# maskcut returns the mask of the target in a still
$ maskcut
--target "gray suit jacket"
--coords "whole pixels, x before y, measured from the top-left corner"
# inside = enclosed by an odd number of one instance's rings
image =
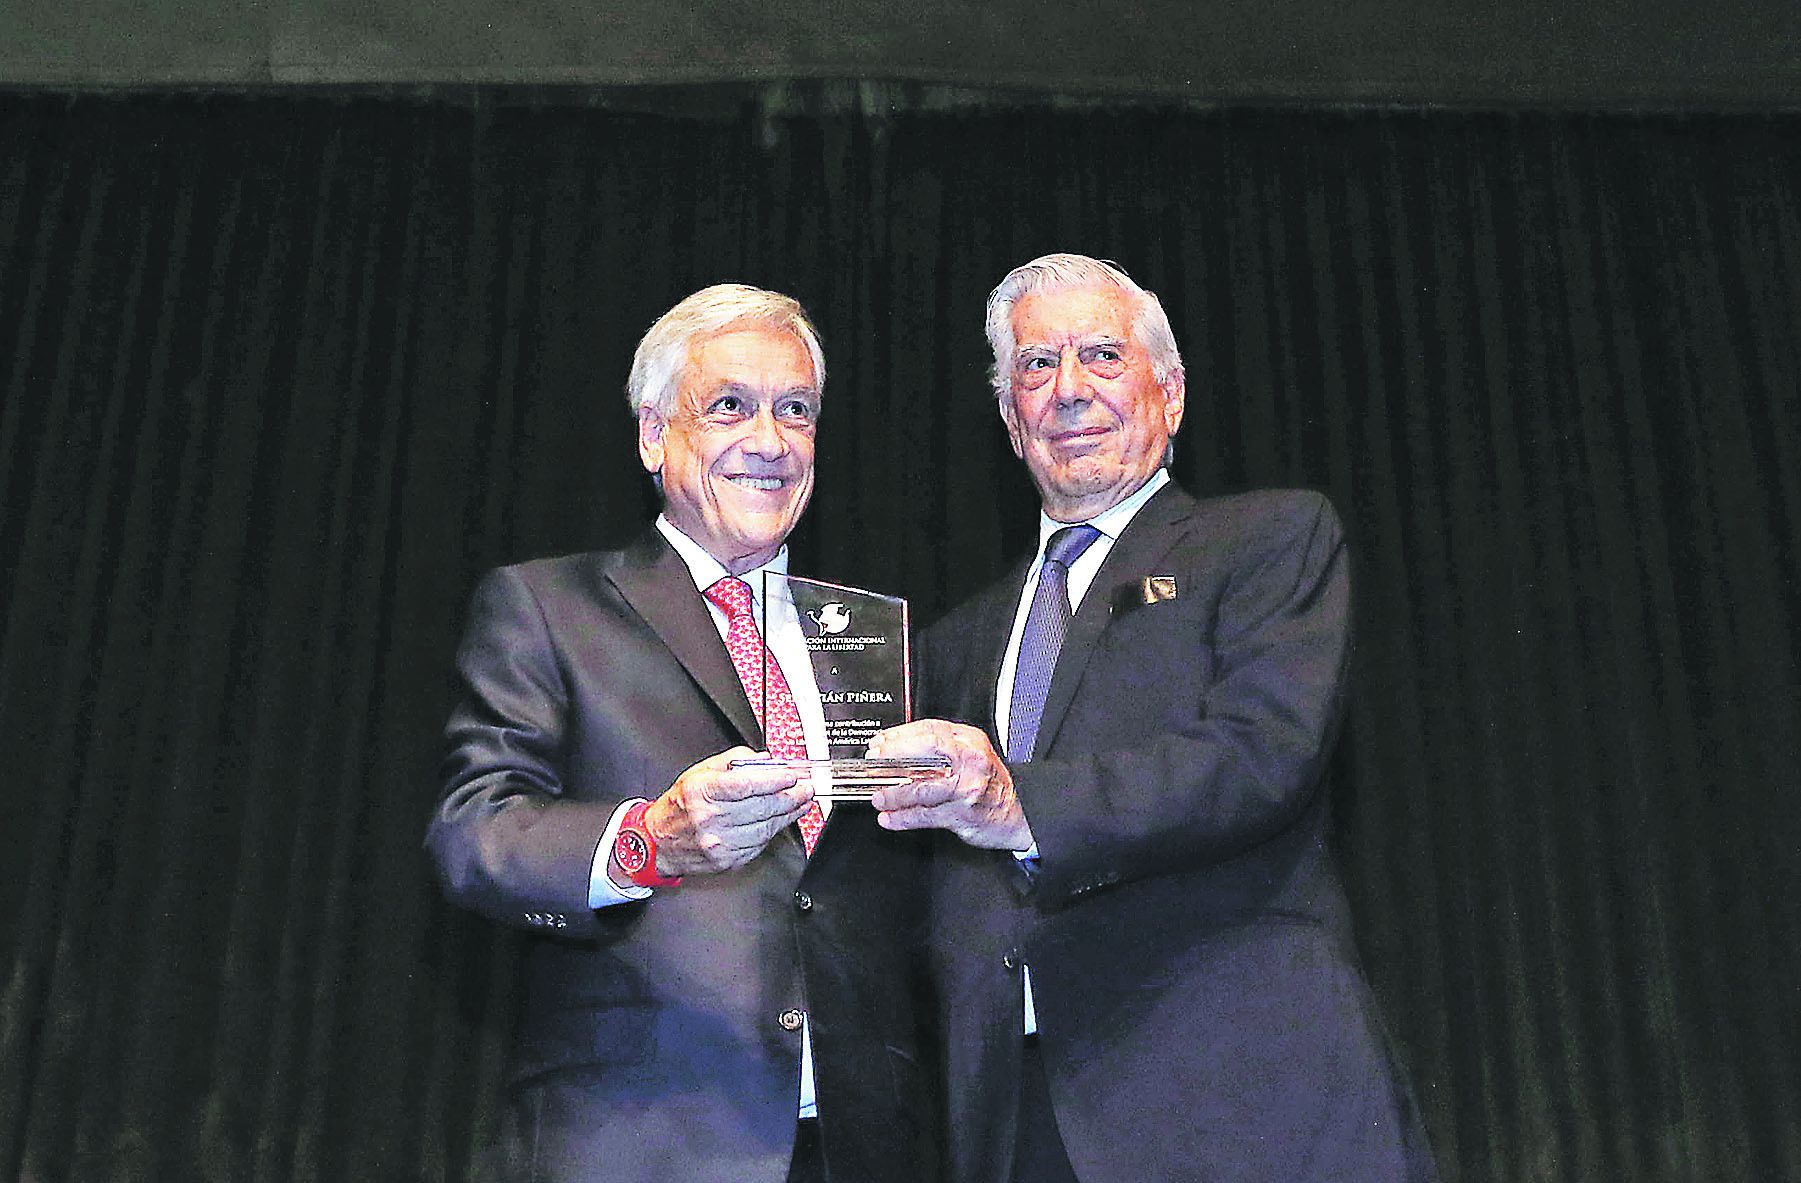
[[[945,1007],[952,1177],[967,1183],[1002,1183],[1011,1160],[1021,1044],[1021,963],[1031,968],[1042,1052],[1061,1136],[1083,1183],[1153,1179],[1238,1183],[1429,1180],[1433,1170],[1357,964],[1345,899],[1327,844],[1326,764],[1340,717],[1350,647],[1348,574],[1340,529],[1329,504],[1315,493],[1269,492],[1198,502],[1172,484],[1153,497],[1120,536],[1073,619],[1050,686],[1033,760],[1010,767],[1042,858],[1030,876],[1009,855],[943,842],[934,868],[932,960]],[[1027,568],[1024,564],[922,637],[921,710],[994,730],[997,673]],[[1146,597],[1147,577],[1169,577],[1156,589],[1174,598]]]
[[[578,555],[498,569],[478,585],[457,663],[461,698],[448,724],[442,795],[426,843],[452,901],[535,935],[524,961],[525,1004],[511,1069],[501,1148],[503,1178],[536,1181],[782,1183],[795,1133],[801,1042],[798,1014],[810,1016],[823,1148],[833,1179],[909,1182],[931,1177],[932,1142],[915,993],[925,842],[879,830],[868,808],[835,809],[811,860],[792,828],[743,869],[658,890],[650,900],[593,911],[586,904],[590,866],[601,831],[620,800],[659,795],[693,762],[739,743],[761,748],[761,732],[717,631],[680,558],[654,530],[627,551]]]

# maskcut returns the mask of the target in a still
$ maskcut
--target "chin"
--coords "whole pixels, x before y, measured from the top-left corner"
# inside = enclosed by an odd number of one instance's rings
[[[1059,492],[1068,498],[1084,498],[1108,488],[1117,475],[1114,471],[1090,465],[1066,467],[1057,475],[1061,478],[1052,485]]]
[[[785,528],[779,532],[768,532],[740,533],[735,536],[737,552],[747,555],[765,552],[773,552],[781,547],[787,535]]]

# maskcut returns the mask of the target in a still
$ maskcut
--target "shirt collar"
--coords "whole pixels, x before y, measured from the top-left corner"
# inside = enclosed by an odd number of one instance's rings
[[[676,527],[661,513],[654,523],[657,529],[668,541],[686,566],[697,590],[702,592],[729,574],[722,564],[699,544]],[[785,543],[769,561],[738,576],[749,585],[755,598],[761,602],[764,581],[759,576],[765,572],[784,577],[788,570],[788,550]]]
[[[1160,467],[1142,486],[1127,498],[1083,523],[1058,522],[1041,511],[1039,552],[1041,556],[1050,536],[1059,529],[1076,524],[1088,524],[1112,540],[1116,540],[1136,514],[1151,497],[1171,480],[1167,469]]]

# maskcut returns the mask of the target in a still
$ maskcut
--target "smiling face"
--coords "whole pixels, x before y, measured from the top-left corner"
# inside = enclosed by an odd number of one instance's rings
[[[746,322],[696,340],[690,349],[673,408],[666,417],[648,407],[639,414],[639,451],[646,470],[661,473],[665,514],[677,528],[701,545],[733,575],[749,570],[773,558],[810,500],[814,479],[814,445],[821,399],[808,350],[798,337],[782,329]]]
[[[1128,498],[1159,468],[1182,419],[1185,391],[1179,374],[1166,390],[1154,376],[1148,353],[1134,335],[1132,299],[1118,287],[1105,285],[1042,289],[1025,294],[1013,305],[1010,318],[1015,346],[1008,370],[1009,389],[999,405],[1015,452],[1024,460],[1039,491],[1046,514],[1056,521],[1081,522]]]

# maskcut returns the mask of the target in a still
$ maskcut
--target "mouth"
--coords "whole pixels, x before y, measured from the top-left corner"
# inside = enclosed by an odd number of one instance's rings
[[[788,483],[786,478],[775,476],[762,476],[750,474],[733,474],[724,478],[730,483],[738,487],[758,491],[773,492],[785,488]]]
[[[1104,426],[1095,425],[1076,428],[1071,430],[1051,433],[1047,436],[1047,442],[1053,447],[1061,449],[1079,449],[1099,440],[1111,430]]]

